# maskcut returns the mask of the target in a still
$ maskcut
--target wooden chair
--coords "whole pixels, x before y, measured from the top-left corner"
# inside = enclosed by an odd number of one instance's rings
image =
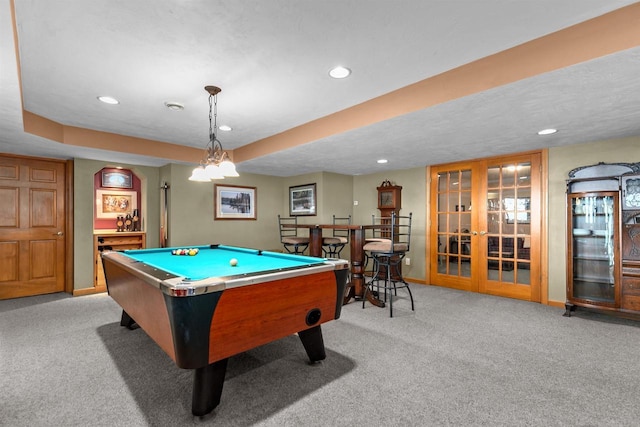
[[[364,245],[363,249],[369,253],[374,262],[374,269],[371,280],[366,284],[363,297],[363,309],[365,305],[367,292],[374,292],[372,287],[377,286],[378,292],[381,286],[384,290],[384,298],[387,302],[387,293],[390,310],[390,317],[393,317],[393,297],[397,295],[397,288],[406,288],[409,294],[411,305],[411,310],[414,311],[414,302],[409,285],[403,278],[400,265],[406,254],[410,249],[412,213],[407,216],[397,215],[393,212],[387,229],[383,229],[382,237],[370,241]],[[387,230],[386,237],[383,231]]]
[[[346,229],[332,229],[332,236],[323,238],[323,252],[325,257],[330,258],[340,258],[341,250],[348,244],[350,231]],[[337,217],[333,214],[333,225],[351,225],[351,214],[347,217]]]
[[[282,217],[278,215],[280,238],[281,242],[288,253],[303,254],[309,245],[309,237],[298,237],[298,229],[294,227],[286,227],[292,225],[297,225],[297,217]]]

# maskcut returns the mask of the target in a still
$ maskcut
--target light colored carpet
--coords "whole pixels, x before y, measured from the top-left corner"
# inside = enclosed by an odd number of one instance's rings
[[[328,358],[319,365],[310,366],[298,337],[292,336],[231,358],[220,405],[205,419],[191,416],[192,372],[179,369],[140,329],[132,331],[119,326],[120,309],[106,294],[73,298],[63,294],[0,301],[0,426],[169,426],[190,425],[251,426],[636,426],[640,417],[637,388],[640,383],[640,329],[637,323],[579,311],[571,318],[561,317],[564,310],[537,304],[428,286],[412,285],[417,309],[412,313],[404,290],[394,302],[394,318],[388,318],[388,310],[355,303],[344,306],[341,319],[322,325]]]

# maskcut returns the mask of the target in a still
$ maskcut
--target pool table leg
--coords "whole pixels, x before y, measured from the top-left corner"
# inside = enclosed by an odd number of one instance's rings
[[[203,416],[211,412],[220,402],[227,366],[228,358],[226,358],[195,370],[192,399],[192,414],[196,416]]]
[[[326,359],[326,355],[321,328],[321,325],[316,326],[306,330],[298,332],[298,335],[306,351],[309,358],[312,363]]]
[[[126,327],[131,330],[136,329],[136,325],[137,325],[134,319],[130,317],[123,309],[120,324],[120,326],[122,326]]]

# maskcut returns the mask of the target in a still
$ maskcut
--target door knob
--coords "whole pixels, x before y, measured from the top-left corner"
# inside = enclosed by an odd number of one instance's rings
[[[476,231],[472,231],[473,236],[474,235],[477,235],[479,233]]]
[[[486,231],[482,231],[481,230],[480,235],[485,235],[488,233]]]
[[[53,234],[58,236],[62,236],[65,234],[61,231],[58,232]]]

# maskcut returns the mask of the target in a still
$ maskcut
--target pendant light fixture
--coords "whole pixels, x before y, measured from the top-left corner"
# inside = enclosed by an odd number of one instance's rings
[[[192,181],[203,182],[207,182],[218,179],[224,179],[224,177],[238,177],[239,175],[236,170],[234,163],[230,160],[227,152],[223,150],[221,143],[217,138],[215,132],[217,128],[217,94],[221,92],[221,88],[214,86],[206,86],[205,89],[209,94],[209,141],[205,150],[205,154],[198,167],[193,170],[192,174],[188,179]]]

